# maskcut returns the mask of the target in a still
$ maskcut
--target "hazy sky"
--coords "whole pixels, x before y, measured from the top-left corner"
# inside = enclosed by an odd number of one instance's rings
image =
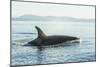
[[[80,6],[70,5],[66,5],[52,4],[41,3],[37,3],[23,2],[12,2],[12,15],[13,17],[17,16],[26,15],[32,15],[47,16],[65,16],[79,18],[94,18],[95,16],[95,7],[91,6]]]

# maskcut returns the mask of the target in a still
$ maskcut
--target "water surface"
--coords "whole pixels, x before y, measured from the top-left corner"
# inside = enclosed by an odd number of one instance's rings
[[[12,65],[27,65],[42,64],[46,64],[59,63],[76,62],[83,62],[87,61],[89,62],[97,60],[95,58],[95,22],[63,22],[51,21],[47,22],[37,21],[12,21],[12,49],[11,47],[12,52],[11,53],[12,57],[11,62],[12,60]],[[35,28],[35,26],[37,26],[41,28],[47,35],[66,35],[79,37],[81,39],[81,43],[64,43],[62,46],[61,44],[57,46],[45,46],[40,49],[37,47],[36,46],[30,47],[23,46],[23,45],[32,40],[36,38],[37,36],[37,32]]]

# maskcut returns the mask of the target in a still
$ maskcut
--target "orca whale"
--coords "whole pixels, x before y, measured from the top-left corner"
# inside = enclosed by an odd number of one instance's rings
[[[53,45],[65,42],[69,41],[78,40],[81,38],[71,36],[57,35],[48,36],[37,26],[34,27],[37,29],[38,35],[36,39],[31,41],[26,44],[29,44],[24,46],[38,46],[49,45]]]

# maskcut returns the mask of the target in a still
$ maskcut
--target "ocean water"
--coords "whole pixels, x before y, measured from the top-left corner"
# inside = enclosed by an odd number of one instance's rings
[[[95,57],[96,57],[95,54],[95,22],[65,22],[49,21],[48,22],[42,21],[12,21],[12,42],[11,47],[12,45],[11,52],[11,65],[28,65],[45,64],[50,64],[61,63],[78,62],[91,62],[96,60]],[[34,46],[30,47],[31,46],[22,46],[25,44],[30,41],[35,39],[37,36],[37,29],[36,31],[35,26],[37,26],[41,28],[47,35],[66,35],[78,37],[80,38],[80,43],[63,43],[63,45],[49,46],[45,46],[40,49],[38,47]]]

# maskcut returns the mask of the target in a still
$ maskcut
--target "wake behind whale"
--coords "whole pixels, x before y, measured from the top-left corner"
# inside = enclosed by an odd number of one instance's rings
[[[47,36],[39,27],[35,26],[35,27],[37,30],[38,34],[37,38],[31,41],[24,45],[25,46],[44,46],[51,45],[55,45],[67,42],[79,42],[79,39],[81,38],[71,36],[57,35]]]

